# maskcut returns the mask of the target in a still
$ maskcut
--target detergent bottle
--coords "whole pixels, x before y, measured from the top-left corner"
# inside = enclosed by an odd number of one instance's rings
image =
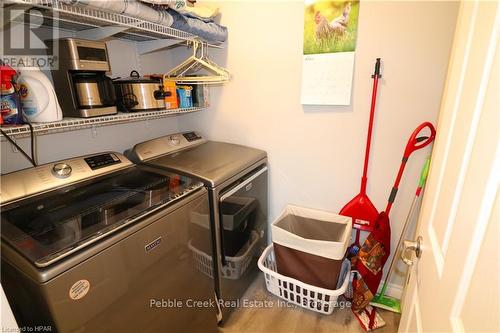
[[[1,106],[0,110],[1,114],[1,119],[0,123],[3,125],[22,124],[23,120],[19,95],[15,82],[15,77],[17,76],[17,72],[9,66],[1,65],[0,68],[0,87],[1,101],[0,99]]]
[[[57,96],[51,83],[47,76],[36,67],[30,67],[21,69],[18,80],[21,104],[25,119],[30,122],[52,122],[62,120],[62,111],[57,99]]]

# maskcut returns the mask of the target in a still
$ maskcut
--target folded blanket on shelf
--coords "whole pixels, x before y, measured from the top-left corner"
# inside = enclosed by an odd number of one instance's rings
[[[201,19],[190,16],[184,15],[170,8],[167,11],[173,19],[172,27],[199,36],[203,39],[210,42],[223,42],[227,39],[228,33],[227,27],[222,26],[212,21],[211,20],[207,22]]]
[[[138,18],[150,22],[160,24],[166,26],[171,26],[173,22],[173,19],[169,13],[165,11],[159,11],[136,0],[64,0],[65,3],[72,5],[90,6],[96,8],[120,14],[123,14]]]
[[[157,9],[167,9],[166,7],[171,8],[185,15],[188,14],[193,17],[201,19],[205,21],[210,21],[214,19],[219,13],[219,8],[205,5],[194,5],[195,1],[191,2],[187,0],[139,0],[142,2],[152,6]]]
[[[181,13],[186,16],[200,19],[206,22],[214,21],[213,20],[214,18],[219,15],[219,8],[217,7],[212,7],[200,5],[200,6],[196,5],[198,6],[188,7],[190,6],[177,10]]]
[[[228,33],[227,28],[214,22],[213,19],[218,13],[218,9],[212,9],[208,7],[202,7],[198,10],[186,10],[187,7],[183,8],[185,15],[169,7],[167,10],[159,8],[154,8],[149,5],[137,0],[62,0],[68,4],[73,5],[88,6],[120,14],[124,14],[150,22],[155,23],[174,28],[196,35],[209,42],[224,42],[227,38]],[[163,2],[168,3],[174,6],[179,1],[178,5],[182,7],[181,3],[186,4],[186,0],[173,1],[175,0],[148,0],[148,3],[157,2],[155,3]]]
[[[163,6],[167,6],[176,10],[181,10],[187,7],[187,1],[185,0],[141,0],[141,1],[152,5]]]

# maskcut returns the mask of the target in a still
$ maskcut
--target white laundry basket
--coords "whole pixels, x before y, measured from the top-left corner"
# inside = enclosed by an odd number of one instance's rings
[[[277,272],[285,276],[291,277],[311,285],[330,290],[336,289],[346,251],[351,237],[352,217],[343,216],[330,212],[291,205],[287,205],[283,212],[271,225],[274,256],[276,261]]]
[[[228,279],[240,279],[244,274],[252,261],[260,239],[258,234],[253,231],[248,242],[243,247],[235,257],[226,256],[226,260],[227,264],[222,268],[222,277]],[[213,279],[213,261],[212,257],[194,246],[190,240],[187,245],[191,251],[198,270]]]
[[[267,290],[273,294],[294,304],[319,313],[326,314],[331,314],[337,305],[338,297],[346,292],[349,282],[351,267],[350,261],[346,260],[343,261],[339,279],[337,283],[337,289],[331,290],[318,287],[307,284],[293,278],[287,277],[276,272],[277,271],[273,245],[269,245],[264,251],[258,261],[258,266],[264,274]]]

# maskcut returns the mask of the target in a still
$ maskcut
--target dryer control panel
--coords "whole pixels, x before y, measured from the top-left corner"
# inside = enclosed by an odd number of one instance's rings
[[[134,146],[134,148],[126,152],[126,156],[135,163],[139,163],[144,161],[164,155],[171,154],[181,150],[187,149],[208,142],[199,133],[192,131],[189,132],[186,132],[168,135],[140,143]]]

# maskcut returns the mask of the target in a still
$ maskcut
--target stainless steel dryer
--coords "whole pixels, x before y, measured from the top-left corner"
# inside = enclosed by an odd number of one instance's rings
[[[1,176],[1,190],[2,284],[20,327],[24,330],[58,332],[151,332],[215,332],[217,328],[216,316],[210,307],[196,305],[194,301],[214,302],[213,282],[198,270],[189,248],[189,223],[191,215],[197,207],[208,205],[208,194],[202,183],[185,176],[133,164],[119,153],[104,153],[71,159],[24,170]],[[211,243],[211,234],[207,232],[198,238],[204,246]]]
[[[190,226],[191,234],[190,247],[201,271],[213,278],[220,306],[219,319],[225,318],[231,310],[240,305],[238,301],[258,272],[256,262],[266,243],[268,219],[268,182],[267,153],[261,150],[228,143],[208,141],[195,132],[186,132],[162,137],[138,144],[125,154],[133,161],[163,170],[168,170],[193,177],[202,181],[208,190],[210,207],[200,206],[198,210],[192,213]],[[207,229],[211,230],[213,239],[212,250],[215,256],[209,256],[210,249],[200,243],[201,236]]]

